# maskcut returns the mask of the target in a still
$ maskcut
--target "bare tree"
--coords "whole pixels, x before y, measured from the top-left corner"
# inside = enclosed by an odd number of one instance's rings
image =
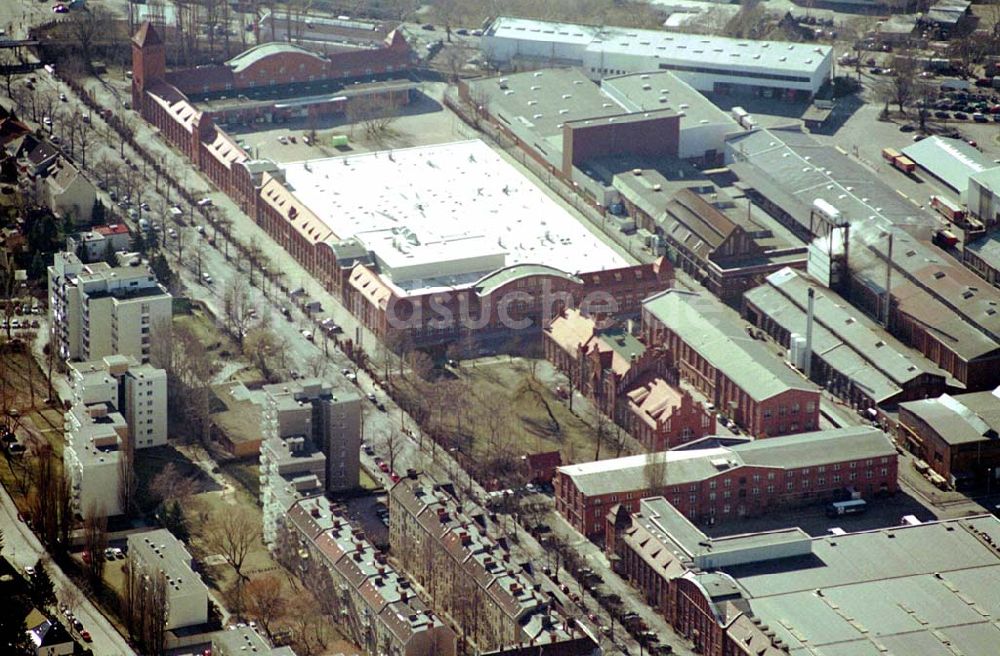
[[[317,656],[324,651],[331,637],[329,633],[329,620],[321,615],[317,608],[315,600],[302,594],[292,603],[292,607],[288,613],[291,623],[294,651],[301,656]]]
[[[287,605],[280,578],[273,575],[267,575],[249,581],[245,587],[245,611],[247,616],[257,621],[269,639],[273,639],[273,630],[276,622],[280,621],[285,615]]]
[[[83,531],[84,545],[87,556],[86,561],[86,569],[88,576],[92,583],[98,583],[102,580],[105,563],[105,550],[107,546],[107,521],[106,510],[101,505],[93,504],[87,510],[84,518]]]
[[[914,97],[916,91],[918,67],[916,58],[911,51],[908,56],[900,56],[896,58],[892,78],[892,99],[898,106],[900,114],[905,113],[905,107]]]
[[[237,342],[242,351],[245,338],[253,321],[255,309],[251,300],[246,279],[241,276],[232,276],[228,282],[223,292],[224,318],[227,329]]]
[[[83,11],[75,11],[70,13],[69,24],[70,32],[74,37],[84,64],[89,67],[92,57],[95,41],[115,29],[112,14],[102,6],[90,7]]]
[[[366,136],[377,143],[383,141],[390,131],[391,126],[398,116],[398,111],[395,106],[372,96],[364,96],[355,98],[348,102],[346,114],[352,130],[356,127],[360,127]]]
[[[207,528],[204,538],[207,547],[220,554],[233,569],[240,580],[244,582],[248,578],[242,571],[246,558],[253,547],[260,542],[261,538],[260,520],[253,513],[241,508],[237,508],[225,513]]]
[[[197,482],[192,476],[184,476],[174,462],[169,462],[163,469],[154,476],[149,485],[149,491],[159,502],[176,501],[183,501],[194,495],[198,488]]]
[[[12,88],[12,84],[17,68],[22,63],[18,61],[12,49],[3,49],[0,53],[0,73],[3,77],[6,89],[6,95],[13,99]]]
[[[125,579],[119,599],[120,613],[132,639],[143,648],[143,653],[159,655],[164,653],[166,633],[167,611],[166,577],[162,570],[149,568],[131,554],[124,569]]]
[[[599,460],[602,446],[612,438],[613,434],[611,423],[595,402],[591,407],[591,421],[594,431],[595,450],[594,461]]]
[[[307,371],[310,376],[319,378],[323,378],[328,374],[330,367],[330,362],[328,358],[322,354],[318,353],[308,358],[306,363]]]
[[[123,514],[130,517],[136,508],[136,501],[135,497],[138,485],[135,469],[135,451],[134,446],[131,442],[131,435],[128,442],[119,454],[118,489],[118,499]]]
[[[425,351],[415,350],[409,354],[409,366],[416,377],[421,380],[428,380],[433,372],[434,364],[431,358]]]
[[[664,492],[666,485],[668,470],[668,452],[650,452],[645,455],[645,461],[643,469],[643,476],[647,491],[647,496],[661,496]]]
[[[398,456],[402,443],[401,433],[393,426],[385,430],[382,435],[381,442],[382,452],[385,453],[390,470],[395,471],[395,458]]]

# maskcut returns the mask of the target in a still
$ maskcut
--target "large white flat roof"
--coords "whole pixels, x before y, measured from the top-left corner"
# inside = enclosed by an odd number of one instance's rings
[[[813,44],[745,39],[655,30],[635,29],[611,26],[601,27],[548,22],[510,17],[498,17],[487,30],[488,37],[559,43],[569,45],[584,45],[588,51],[647,57],[667,61],[683,61],[701,62],[708,68],[757,69],[777,70],[809,75],[816,71],[831,52],[831,46]]]
[[[571,274],[629,266],[628,262],[481,140],[459,142],[283,164],[287,184],[298,198],[341,239],[355,237],[374,253],[384,277],[403,293],[414,294],[467,285],[502,267],[518,264],[544,264]]]

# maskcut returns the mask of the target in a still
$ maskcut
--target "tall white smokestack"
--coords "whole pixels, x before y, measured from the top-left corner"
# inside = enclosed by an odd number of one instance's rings
[[[805,337],[806,341],[805,347],[804,366],[803,371],[807,379],[810,377],[811,371],[812,342],[813,334],[814,306],[814,301],[815,293],[814,288],[810,286],[808,290],[807,319],[806,333]]]

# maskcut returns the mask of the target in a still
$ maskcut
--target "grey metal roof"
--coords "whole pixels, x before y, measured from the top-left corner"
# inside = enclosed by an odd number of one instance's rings
[[[994,166],[992,160],[988,159],[978,150],[960,139],[932,136],[910,145],[902,150],[902,154],[910,158],[920,166],[958,192],[964,193],[967,187],[969,177]]]
[[[972,177],[983,186],[993,189],[995,192],[1000,193],[1000,166],[996,166],[974,174]]]
[[[893,294],[897,295],[898,289],[909,284],[920,290],[929,299],[921,298],[919,302],[923,307],[915,316],[922,321],[929,323],[940,323],[949,342],[956,342],[955,352],[967,352],[971,357],[1000,349],[1000,291],[939,249],[901,230],[892,230],[894,237],[892,263],[894,272],[892,278]],[[870,242],[856,244],[852,239],[853,251],[851,268],[875,287],[883,288],[888,248],[887,239],[879,239]],[[926,301],[931,300],[944,306],[937,311]]]
[[[644,300],[643,307],[738,386],[753,399],[760,401],[791,390],[816,390],[815,386],[785,364],[782,360],[760,343],[747,336],[738,325],[734,324],[726,309],[720,302],[700,294],[671,289]]]
[[[744,131],[729,114],[721,109],[692,87],[670,71],[662,70],[608,77],[601,81],[601,90],[631,112],[658,110],[668,107],[683,110],[681,121],[681,128],[698,126],[707,123],[728,125],[733,133]]]
[[[291,54],[307,56],[322,61],[327,61],[326,58],[315,52],[291,44],[272,42],[262,44],[251,48],[230,59],[225,63],[236,73],[240,73],[269,56],[281,54]]]
[[[1000,556],[994,544],[1000,539],[1000,521],[990,515],[971,518],[813,539],[813,555],[776,568],[771,562],[725,569],[743,590],[753,613],[790,647],[790,653],[803,656],[817,654],[844,656],[890,654],[930,656],[991,656],[997,653],[997,630],[994,621],[1000,611],[1000,597],[995,593],[1000,580]]]
[[[896,456],[891,442],[881,430],[866,425],[770,438],[724,447],[716,447],[697,450],[671,450],[655,456],[666,460],[664,485],[680,485],[704,480],[744,465],[775,468],[781,470],[818,466],[856,459]],[[634,492],[650,487],[646,479],[653,456],[648,454],[563,466],[557,470],[570,477],[581,493],[590,496]],[[716,464],[721,459],[730,464],[721,470]]]
[[[986,237],[965,245],[965,249],[974,253],[985,262],[992,267],[1000,269],[1000,234],[993,234]],[[998,176],[998,181],[993,188],[1000,194],[1000,176]]]
[[[883,230],[892,225],[937,227],[937,219],[902,197],[893,189],[880,180],[876,173],[835,148],[821,144],[797,128],[790,127],[759,130],[730,138],[727,144],[727,158],[732,160],[731,168],[739,178],[753,187],[792,216],[799,224],[808,229],[812,204],[817,199],[822,199],[838,209],[850,224],[865,224],[866,228]]]
[[[901,404],[900,408],[913,415],[928,425],[942,440],[951,445],[966,444],[997,439],[997,435],[1000,430],[1000,391],[996,390],[951,396],[946,394],[939,397],[919,400]]]
[[[925,358],[908,349],[869,318],[853,308],[832,291],[814,285],[802,274],[788,267],[769,275],[764,284],[745,293],[745,300],[790,333],[806,335],[808,292],[810,286],[818,291],[814,302],[813,352],[820,359],[869,391],[869,397],[878,402],[888,399],[900,392],[906,384],[927,374],[944,377],[945,373]]]

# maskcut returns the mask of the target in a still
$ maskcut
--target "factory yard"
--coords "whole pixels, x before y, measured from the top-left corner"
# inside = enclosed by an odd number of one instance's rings
[[[362,122],[352,123],[348,117],[312,120],[298,119],[280,124],[256,124],[252,126],[230,126],[227,131],[257,157],[270,159],[280,163],[364,153],[381,150],[431,145],[467,139],[475,134],[441,104],[445,85],[439,82],[421,82],[417,99],[406,106],[390,113],[384,128],[374,135],[368,134]],[[333,146],[334,137],[347,137],[348,146]],[[310,135],[314,129],[317,137],[315,144],[306,144],[302,137]]]

